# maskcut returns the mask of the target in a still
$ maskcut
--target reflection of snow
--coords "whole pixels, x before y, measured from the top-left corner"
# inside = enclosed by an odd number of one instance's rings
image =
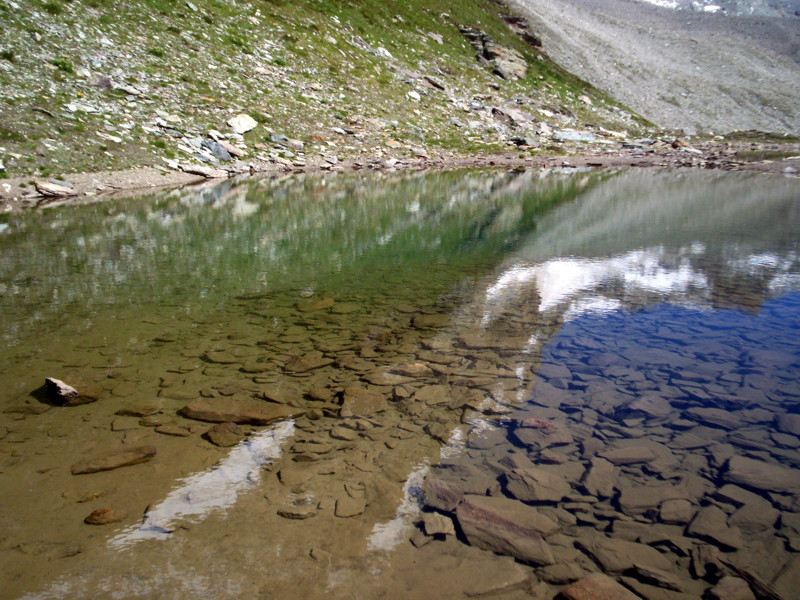
[[[214,510],[223,510],[232,507],[240,493],[258,484],[261,476],[260,469],[266,463],[280,455],[282,442],[294,434],[294,424],[291,420],[279,424],[275,427],[255,434],[235,447],[225,459],[207,471],[195,474],[185,479],[182,485],[168,494],[164,500],[146,513],[143,523],[129,528],[111,540],[109,544],[120,549],[144,539],[163,539],[169,536],[175,521],[187,517],[204,518]]]
[[[403,487],[403,498],[393,519],[385,523],[376,523],[367,541],[368,551],[388,551],[408,539],[406,532],[408,528],[420,511],[421,488],[430,469],[427,462],[412,470],[406,480]],[[447,443],[440,450],[440,461],[452,456],[456,456],[462,452],[466,442],[463,429],[459,427],[452,431]]]
[[[707,290],[709,286],[707,278],[694,270],[688,259],[682,259],[676,264],[666,260],[666,249],[659,247],[651,249],[631,251],[625,254],[602,259],[558,258],[532,266],[515,265],[504,272],[486,292],[486,309],[483,320],[485,325],[520,293],[530,282],[534,282],[539,296],[539,311],[543,312],[557,308],[568,302],[567,314],[578,314],[593,310],[608,311],[617,300],[599,301],[598,297],[588,302],[579,298],[582,293],[591,292],[604,284],[620,282],[625,293],[646,292],[664,295],[685,294],[692,290]]]

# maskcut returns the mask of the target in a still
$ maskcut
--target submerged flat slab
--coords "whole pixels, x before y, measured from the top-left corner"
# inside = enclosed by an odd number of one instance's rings
[[[184,417],[207,422],[231,422],[239,424],[264,425],[289,418],[301,416],[305,411],[301,409],[248,398],[221,397],[221,398],[198,399],[186,405],[180,412]]]

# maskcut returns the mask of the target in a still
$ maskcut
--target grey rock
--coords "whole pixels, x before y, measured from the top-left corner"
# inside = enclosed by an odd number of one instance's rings
[[[796,436],[800,436],[800,414],[791,414],[785,413],[785,414],[776,415],[775,422],[776,427],[782,432],[791,434]]]
[[[210,139],[206,139],[202,141],[202,147],[210,151],[214,156],[218,160],[222,162],[228,162],[232,160],[231,154],[219,143],[217,141]]]
[[[233,130],[236,134],[243,134],[255,128],[259,124],[251,116],[244,114],[239,114],[229,119],[227,123]]]

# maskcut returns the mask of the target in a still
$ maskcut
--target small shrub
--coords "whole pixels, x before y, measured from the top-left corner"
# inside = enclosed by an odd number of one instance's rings
[[[44,11],[51,15],[55,16],[61,14],[63,9],[62,5],[57,2],[53,1],[49,1],[44,4]]]
[[[14,51],[10,49],[0,51],[0,59],[9,61],[13,63],[16,59]]]
[[[157,47],[150,47],[152,48],[148,48],[147,53],[157,58],[162,58],[166,55],[165,51],[161,48]]]
[[[73,74],[74,72],[74,66],[72,62],[68,59],[64,57],[60,57],[51,60],[50,63],[57,67],[59,71],[66,73]]]
[[[288,64],[286,60],[280,57],[277,57],[273,59],[273,64],[277,66],[285,66]]]

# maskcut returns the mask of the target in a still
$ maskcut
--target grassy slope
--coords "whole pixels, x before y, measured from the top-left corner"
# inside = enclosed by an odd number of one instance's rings
[[[637,122],[603,95],[555,66],[510,30],[501,17],[508,9],[489,0],[404,0],[388,4],[366,0],[273,0],[236,2],[232,0],[146,0],[122,3],[105,0],[0,0],[4,37],[0,42],[0,157],[9,175],[41,175],[162,163],[162,158],[191,158],[158,123],[170,125],[186,136],[207,135],[210,129],[229,132],[226,122],[231,115],[245,111],[259,121],[259,127],[244,135],[250,156],[273,157],[286,153],[269,142],[272,131],[303,142],[305,155],[401,156],[422,145],[432,152],[487,152],[508,148],[509,127],[493,122],[489,110],[469,111],[470,100],[496,107],[510,102],[554,126],[581,128],[587,123],[630,130]],[[530,67],[526,80],[504,81],[476,61],[475,54],[459,31],[459,25],[475,26],[524,54]],[[145,93],[134,98],[119,89],[104,90],[91,83],[98,76],[107,76],[117,85],[132,85]],[[424,83],[425,74],[446,84],[445,92]],[[330,130],[336,125],[358,133],[344,136]],[[472,128],[455,128],[452,118],[472,123]],[[423,97],[418,103],[406,95],[415,88]],[[577,99],[583,93],[593,99],[590,107]]]

